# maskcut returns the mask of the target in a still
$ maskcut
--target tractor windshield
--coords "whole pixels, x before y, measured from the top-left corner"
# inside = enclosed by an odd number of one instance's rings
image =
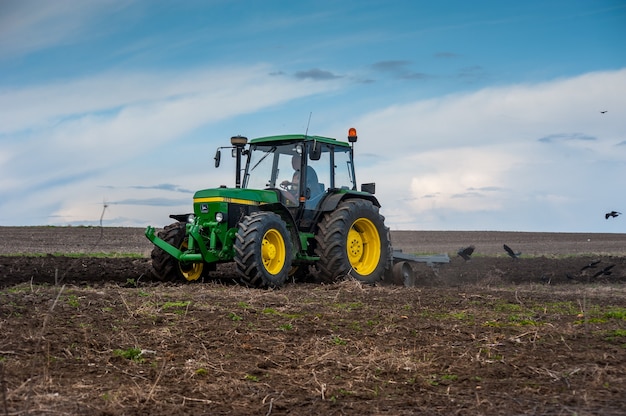
[[[255,189],[278,188],[281,181],[292,177],[294,169],[292,167],[292,156],[298,153],[297,145],[292,144],[286,145],[251,145],[248,163],[248,168],[243,183],[243,188]],[[300,153],[302,148],[300,144]]]

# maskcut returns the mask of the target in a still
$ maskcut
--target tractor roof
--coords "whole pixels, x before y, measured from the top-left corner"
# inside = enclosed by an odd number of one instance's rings
[[[274,143],[279,142],[283,143],[290,142],[306,142],[317,141],[322,143],[331,144],[337,146],[350,147],[350,143],[339,141],[333,138],[326,137],[320,136],[314,136],[299,134],[291,134],[289,135],[282,135],[262,137],[253,139],[250,142],[250,144],[255,144]]]

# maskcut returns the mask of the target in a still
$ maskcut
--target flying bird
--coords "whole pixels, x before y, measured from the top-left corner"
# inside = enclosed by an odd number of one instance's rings
[[[503,247],[509,256],[515,259],[517,259],[521,254],[521,252],[519,252],[515,253],[508,245],[504,244],[503,243]]]
[[[622,214],[621,213],[613,210],[614,211],[609,212],[605,214],[605,219],[609,220],[608,219],[609,217],[613,217],[613,218],[618,216]]]
[[[469,246],[464,248],[458,249],[457,254],[463,258],[466,261],[470,260],[470,258],[476,248],[472,245]]]
[[[599,112],[603,114],[607,113],[608,110],[602,110]]]
[[[598,277],[602,275],[609,275],[613,272],[611,270],[615,265],[614,264],[607,266],[593,275],[594,278]]]
[[[593,261],[586,265],[581,268],[581,272],[589,268],[594,268],[599,264],[601,260],[595,260],[597,261]]]

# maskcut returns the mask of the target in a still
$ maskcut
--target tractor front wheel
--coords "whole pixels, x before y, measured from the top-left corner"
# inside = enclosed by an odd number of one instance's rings
[[[318,232],[315,238],[317,245],[315,251],[320,258],[317,264],[318,276],[321,281],[333,281],[342,276],[349,275],[364,283],[374,283],[382,279],[389,260],[389,244],[388,235],[384,223],[384,218],[379,213],[378,208],[369,201],[358,199],[350,199],[340,203],[334,211],[325,214],[320,223]]]
[[[160,248],[155,246],[151,254],[153,269],[157,278],[161,280],[177,280],[184,279],[188,281],[195,281],[207,273],[204,263],[186,263],[180,262],[169,254]],[[166,226],[163,230],[158,233],[158,237],[173,246],[183,250],[187,249],[188,243],[188,238],[186,235],[186,225],[182,222],[178,222]]]
[[[292,242],[286,224],[279,215],[271,212],[255,212],[248,216],[245,216],[239,227],[235,242],[235,262],[242,281],[246,284],[253,287],[269,287],[274,288],[281,287],[289,277],[293,254]]]

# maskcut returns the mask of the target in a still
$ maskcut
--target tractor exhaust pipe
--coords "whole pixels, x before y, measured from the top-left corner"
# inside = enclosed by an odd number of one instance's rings
[[[248,140],[245,136],[238,135],[231,137],[231,145],[233,145],[236,151],[236,169],[235,184],[236,188],[241,188],[241,159],[244,148]]]

